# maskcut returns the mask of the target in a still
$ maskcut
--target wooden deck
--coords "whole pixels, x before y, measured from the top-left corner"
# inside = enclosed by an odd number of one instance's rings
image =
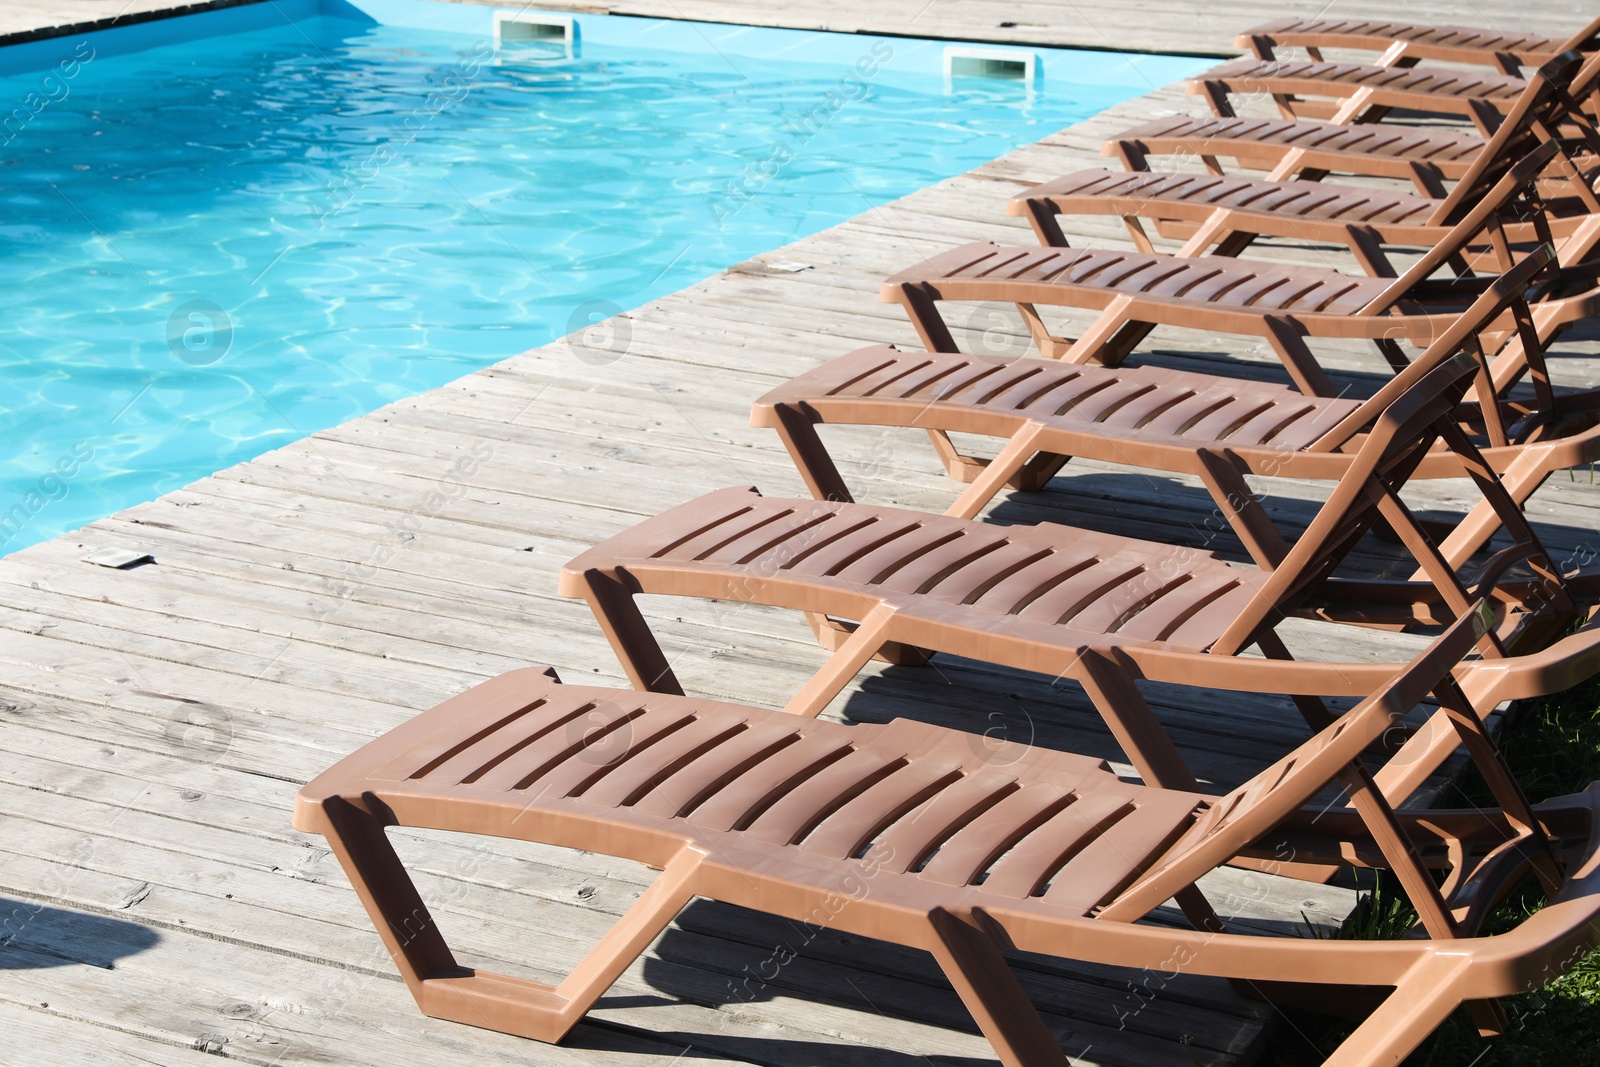
[[[1100,160],[1099,140],[1145,117],[1198,107],[1196,99],[1165,88],[979,169],[749,262],[624,316],[601,348],[557,344],[522,355],[0,561],[0,915],[0,1064],[196,1063],[218,1054],[256,1064],[630,1065],[720,1063],[895,1066],[989,1064],[993,1056],[928,958],[703,901],[690,908],[559,1048],[420,1017],[325,848],[288,827],[295,789],[336,758],[437,701],[505,668],[549,662],[569,678],[623,684],[615,661],[582,605],[553,596],[558,565],[594,541],[703,491],[735,483],[795,494],[802,488],[776,440],[745,425],[749,401],[774,383],[862,343],[916,343],[901,313],[875,300],[881,278],[956,241],[1028,239],[1000,210],[1011,190]],[[571,966],[648,881],[651,872],[599,856],[409,833],[401,841],[445,930],[472,963],[549,980]],[[1025,959],[1026,983],[1077,1064],[1248,1064],[1272,1015],[1217,983]],[[828,712],[848,722],[914,715],[1020,742],[1118,757],[1113,742],[1075,688],[942,656],[931,669],[872,668]],[[741,605],[652,605],[677,674],[692,692],[778,705],[824,658],[797,617]],[[1016,20],[1015,38],[1083,43],[1080,9],[1065,2],[955,3],[826,4],[801,0],[778,9],[718,0],[639,0],[615,10],[991,37]],[[1002,497],[995,518],[1064,521],[1236,550],[1213,533],[1208,497],[1187,481],[1074,463],[1050,493]],[[1226,787],[1304,735],[1277,704],[1192,692],[1150,693],[1200,774]],[[842,470],[866,500],[939,510],[953,494],[921,437],[837,432]],[[1235,2],[1186,11],[1186,46],[1164,33],[1180,4],[1133,3],[1093,17],[1120,47],[1220,48],[1268,6]],[[1335,922],[1351,904],[1347,891],[1238,873],[1217,880],[1222,908],[1259,928],[1288,934],[1304,915]],[[1598,496],[1588,476],[1553,479],[1531,507],[1554,543],[1572,553],[1593,540]],[[1146,358],[1204,368],[1230,353],[1278,370],[1259,345],[1172,332]],[[1502,2],[1474,14],[1557,30],[1585,19],[1574,2],[1527,11]],[[966,339],[991,351],[1022,348],[1011,316],[980,308]],[[1564,382],[1600,383],[1599,345],[1575,344],[1557,362]],[[105,546],[150,551],[154,564],[116,572],[79,562]],[[1315,487],[1278,486],[1273,507],[1304,514]],[[1332,357],[1353,378],[1374,370],[1372,357],[1351,347]],[[1115,227],[1088,221],[1072,231],[1082,243],[1119,243]],[[793,952],[767,984],[740,982]],[[1432,1],[1407,13],[1444,20],[1452,8]],[[1281,253],[1318,263],[1330,254],[1306,247]],[[67,15],[85,2],[33,4]],[[798,274],[771,268],[779,260],[811,264]],[[1340,646],[1348,655],[1387,636]],[[1445,502],[1448,485],[1418,498]]]

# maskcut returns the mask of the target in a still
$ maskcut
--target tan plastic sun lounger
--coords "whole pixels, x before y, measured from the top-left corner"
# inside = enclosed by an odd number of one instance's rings
[[[1485,138],[1491,134],[1528,85],[1521,76],[1490,72],[1296,60],[1244,58],[1223,63],[1196,76],[1189,84],[1190,93],[1204,96],[1216,117],[1236,117],[1230,96],[1271,95],[1283,118],[1316,117],[1318,111],[1335,124],[1378,121],[1395,108],[1469,118]],[[1299,96],[1331,98],[1338,103],[1327,108],[1307,108]]]
[[[1212,174],[1223,174],[1218,159],[1232,159],[1240,166],[1269,172],[1272,181],[1297,177],[1314,180],[1329,172],[1411,181],[1421,196],[1438,199],[1448,195],[1443,182],[1463,180],[1492,140],[1475,133],[1374,123],[1353,126],[1284,119],[1171,117],[1149,121],[1106,141],[1102,154],[1118,157],[1129,171],[1152,170],[1151,157],[1198,158]],[[1568,126],[1568,153],[1579,152],[1586,168],[1600,149],[1600,141],[1578,101],[1592,96],[1600,61],[1594,55],[1582,60],[1576,54],[1557,57],[1535,74],[1496,132],[1519,137],[1526,131],[1539,141],[1552,140]]]
[[[1394,23],[1282,19],[1277,38],[1268,30],[1245,30],[1237,44],[1254,52],[1254,58],[1236,59],[1202,73],[1188,84],[1190,93],[1204,94],[1218,118],[1234,115],[1228,94],[1270,94],[1284,118],[1329,118],[1333,123],[1374,122],[1396,107],[1438,114],[1468,115],[1487,137],[1520,84],[1522,66],[1541,66],[1564,53],[1593,53],[1599,18],[1566,42],[1445,27],[1410,27]],[[1376,62],[1325,62],[1321,48],[1360,48],[1378,43],[1385,26],[1397,30],[1400,38],[1390,37]],[[1445,53],[1471,57],[1465,60],[1499,68],[1494,74],[1415,65],[1422,58],[1446,59]],[[1477,43],[1503,43],[1517,38],[1546,45],[1545,50],[1523,51],[1522,58],[1476,47]],[[1307,48],[1308,59],[1282,59],[1273,52],[1276,45]],[[1552,43],[1572,46],[1549,52]]]
[[[946,652],[1082,683],[1139,773],[1150,783],[1191,789],[1194,779],[1132,682],[1137,678],[1297,696],[1300,710],[1318,726],[1326,718],[1318,696],[1365,696],[1398,666],[1294,661],[1274,628],[1289,614],[1389,626],[1453,621],[1474,595],[1437,551],[1397,494],[1441,433],[1456,436],[1452,413],[1478,369],[1470,357],[1458,356],[1429,372],[1388,407],[1304,533],[1272,571],[1232,566],[1213,553],[1051,524],[1015,528],[862,504],[765,498],[752,490],[730,489],[706,495],[620,533],[570,561],[561,573],[561,594],[586,598],[634,685],[663,693],[683,691],[633,598],[641,594],[725,599],[791,608],[820,620],[856,620],[816,629],[834,655],[786,706],[789,711],[815,716],[875,654],[889,645]],[[1595,666],[1600,625],[1539,652],[1570,625],[1600,600],[1592,575],[1575,595],[1550,565],[1536,535],[1512,508],[1502,517],[1519,542],[1486,562],[1475,587],[1508,607],[1493,655],[1468,684],[1476,706],[1492,710],[1501,700],[1567,688]],[[1417,560],[1426,582],[1342,579],[1332,573],[1381,515]],[[1404,799],[1448,756],[1427,739],[1389,795]],[[1494,476],[1478,467],[1473,480],[1491,492]],[[1253,644],[1269,658],[1239,658]]]
[[[898,426],[926,429],[950,475],[971,485],[944,514],[973,518],[1005,484],[1039,489],[1071,456],[1200,477],[1218,510],[1262,568],[1276,567],[1288,553],[1288,540],[1269,519],[1244,475],[1300,480],[1337,480],[1350,467],[1363,436],[1391,401],[1431,370],[1461,351],[1483,361],[1477,335],[1509,308],[1519,321],[1529,321],[1521,291],[1549,261],[1542,249],[1502,277],[1438,341],[1368,400],[1306,396],[1281,385],[1150,367],[1112,369],[1031,359],[899,351],[889,346],[871,346],[829,362],[769,392],[752,406],[751,424],[776,429],[815,498],[843,501],[854,499],[814,428],[819,424]],[[1519,506],[1555,471],[1600,459],[1600,390],[1556,400],[1540,357],[1516,369],[1481,364],[1478,395],[1501,396],[1530,369],[1539,399],[1531,406],[1465,404],[1456,419],[1477,441],[1508,495],[1501,508]],[[1440,545],[1451,567],[1461,567],[1501,526],[1498,512],[1486,499]],[[1436,446],[1411,475],[1412,479],[1462,477],[1461,461],[1445,448]],[[950,432],[999,437],[1005,444],[991,462],[957,453]],[[1522,352],[1538,355],[1537,342],[1525,342]]]
[[[1107,250],[1011,247],[979,242],[950,250],[889,278],[881,290],[882,301],[903,304],[928,351],[960,351],[938,308],[942,301],[1006,302],[1016,305],[1042,357],[1117,365],[1157,324],[1259,337],[1269,342],[1302,393],[1329,396],[1338,392],[1306,342],[1308,338],[1367,338],[1396,372],[1410,362],[1396,343],[1402,339],[1423,348],[1447,331],[1467,305],[1494,279],[1454,275],[1469,247],[1485,233],[1509,269],[1512,253],[1498,238],[1498,214],[1529,183],[1555,150],[1549,143],[1519,163],[1450,231],[1450,237],[1421,256],[1397,279],[1357,278],[1331,269],[1242,260],[1221,256],[1188,257]],[[1533,293],[1535,329],[1541,345],[1595,310],[1600,288],[1586,262],[1600,238],[1600,216],[1593,216],[1584,229],[1561,242],[1562,268],[1554,282]],[[1097,318],[1075,339],[1055,336],[1036,311],[1041,304],[1099,312]]]
[[[1443,182],[1462,179],[1488,143],[1479,135],[1431,128],[1388,125],[1337,126],[1319,122],[1255,118],[1224,119],[1177,115],[1148,121],[1105,141],[1101,154],[1118,157],[1129,171],[1149,171],[1152,157],[1172,156],[1199,159],[1212,174],[1223,174],[1219,159],[1234,159],[1239,166],[1262,171],[1277,171],[1291,157],[1295,165],[1283,169],[1279,176],[1290,177],[1302,171],[1345,173],[1413,181],[1419,193],[1435,198],[1447,195]]]
[[[1220,254],[1238,255],[1258,234],[1347,245],[1369,275],[1391,277],[1396,273],[1380,247],[1385,244],[1427,248],[1450,237],[1450,231],[1514,164],[1551,138],[1549,131],[1567,108],[1558,86],[1572,81],[1580,61],[1569,54],[1534,75],[1522,99],[1445,197],[1435,197],[1367,186],[1346,186],[1322,181],[1257,179],[1208,173],[1084,170],[1038,185],[1010,199],[1007,213],[1029,219],[1042,244],[1063,248],[1069,244],[1056,219],[1060,215],[1114,215],[1122,218],[1140,252],[1155,252],[1141,220],[1151,220],[1163,236],[1194,238],[1180,254],[1195,255],[1216,244]],[[1539,222],[1508,222],[1504,231],[1509,242],[1525,242],[1572,234],[1589,216],[1600,213],[1600,198],[1564,151],[1554,158],[1540,189],[1543,211]],[[1596,56],[1578,81],[1600,79],[1600,56]]]
[[[1384,53],[1377,65],[1400,66],[1427,60],[1494,66],[1506,74],[1517,74],[1522,67],[1537,67],[1565,51],[1593,51],[1600,47],[1600,17],[1566,39],[1512,31],[1442,25],[1426,25],[1370,19],[1312,18],[1279,18],[1242,32],[1235,45],[1266,61],[1277,58],[1276,48],[1305,48],[1313,60],[1322,60],[1321,49],[1343,49]]]
[[[1007,1067],[1065,1067],[1066,1059],[1001,954],[1007,948],[1111,964],[1246,979],[1265,991],[1329,1006],[1364,996],[1378,1006],[1327,1063],[1339,1067],[1396,1063],[1458,1005],[1534,988],[1564,972],[1597,938],[1600,895],[1595,791],[1528,808],[1450,680],[1450,668],[1479,638],[1474,610],[1411,665],[1284,760],[1221,799],[1126,784],[1090,758],[1036,749],[999,768],[968,735],[900,719],[882,726],[848,726],[694,698],[560,685],[549,671],[519,670],[480,685],[368,744],[302,789],[294,825],[325,836],[424,1014],[551,1042],[560,1040],[686,905],[700,896],[931,952]],[[639,861],[662,873],[566,980],[554,986],[461,966],[384,832],[396,825],[536,841]],[[1396,941],[1315,940],[1228,932],[1195,881],[1241,853],[1280,863],[1283,856],[1392,870],[1423,918],[1416,938]],[[1360,760],[1363,750],[1432,690],[1451,734],[1468,739],[1505,810],[1397,812],[1384,802]],[[1533,872],[1552,902],[1506,934],[1479,933],[1489,903]],[[1175,896],[1196,929],[1138,922]],[[1350,791],[1352,808],[1302,810],[1332,782]],[[1504,1022],[1491,1003],[1473,1004],[1489,1028]]]

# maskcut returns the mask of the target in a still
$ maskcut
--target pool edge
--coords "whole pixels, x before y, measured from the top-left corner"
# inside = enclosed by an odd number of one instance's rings
[[[133,12],[125,12],[104,18],[36,27],[31,29],[0,33],[0,47],[151,22],[209,11],[260,3],[265,0],[192,0],[167,7]]]

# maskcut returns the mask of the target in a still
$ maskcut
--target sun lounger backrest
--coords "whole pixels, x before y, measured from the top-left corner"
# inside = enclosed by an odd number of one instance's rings
[[[1528,154],[1506,173],[1482,199],[1436,245],[1358,313],[1365,316],[1381,314],[1408,297],[1413,290],[1451,260],[1461,254],[1474,239],[1497,224],[1500,213],[1534,181],[1561,148],[1556,142],[1547,142]]]
[[[1475,339],[1510,307],[1526,304],[1526,292],[1537,278],[1551,269],[1555,262],[1555,249],[1545,244],[1534,250],[1497,280],[1457,319],[1455,323],[1408,366],[1371,397],[1310,445],[1307,450],[1313,452],[1335,452],[1373,424],[1386,409],[1427,374],[1462,351],[1468,351],[1480,360],[1480,388],[1489,373],[1488,363]],[[1493,381],[1488,383],[1492,395]]]
[[[1562,51],[1569,50],[1583,52],[1593,51],[1600,46],[1600,17],[1598,17],[1562,44]]]
[[[1466,353],[1458,353],[1425,374],[1377,419],[1351,466],[1297,542],[1211,649],[1214,654],[1234,655],[1249,645],[1262,625],[1278,621],[1335,571],[1357,542],[1379,519],[1381,506],[1394,497],[1439,436],[1440,426],[1449,420],[1478,371],[1479,363]],[[1439,589],[1446,601],[1460,603],[1468,598],[1460,583],[1437,575],[1434,582],[1448,581],[1451,587]]]
[[[1529,80],[1528,86],[1469,168],[1430,218],[1435,224],[1446,225],[1458,220],[1520,159],[1544,140],[1544,134],[1566,113],[1569,96],[1562,88],[1569,85],[1581,95],[1582,73],[1590,68],[1577,52],[1567,52],[1541,67]]]
[[[1488,603],[1481,601],[1450,627],[1390,682],[1280,760],[1213,803],[1158,863],[1102,910],[1099,917],[1118,921],[1136,920],[1209,871],[1222,866],[1316,796],[1433,691],[1448,683],[1453,668],[1482,640],[1493,624]]]
[[[1532,119],[1532,130],[1541,141],[1556,138],[1559,131],[1576,131],[1576,138],[1591,155],[1600,153],[1600,128],[1596,127],[1597,108],[1600,104],[1600,53],[1588,53],[1580,69],[1565,83],[1553,80],[1556,89],[1551,101],[1551,113],[1548,118],[1534,115]]]

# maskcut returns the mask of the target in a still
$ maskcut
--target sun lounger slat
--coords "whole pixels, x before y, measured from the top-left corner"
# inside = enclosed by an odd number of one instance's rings
[[[968,571],[953,575],[929,593],[946,602],[964,604],[977,602],[1003,582],[1026,569],[1049,559],[1051,551],[1036,544],[1019,543],[1008,540],[1004,545],[986,556],[982,573]],[[996,594],[1003,599],[1006,593]]]
[[[947,374],[932,382],[911,388],[895,389],[895,395],[905,398],[928,399],[941,399],[961,395],[989,382],[1002,371],[1001,367],[988,363],[957,363]]]
[[[1114,832],[1102,834],[1076,854],[1053,878],[1043,897],[1046,902],[1087,914],[1133,880],[1142,866],[1181,837],[1192,824],[1198,805],[1193,797],[1174,792],[1143,803],[1117,822]]]
[[[738,547],[768,536],[776,529],[791,528],[801,524],[789,522],[795,514],[792,510],[768,515],[736,517],[714,529],[707,531],[699,537],[680,545],[674,554],[681,558],[710,559],[738,553]]]
[[[1191,575],[1183,572],[1176,573],[1147,570],[1140,577],[1117,588],[1075,613],[1070,619],[1074,627],[1115,634],[1147,608],[1169,601],[1189,603]]]
[[[554,716],[530,717],[530,713],[544,706],[544,700],[532,703],[515,704],[507,708],[504,715],[487,724],[478,732],[465,738],[450,737],[446,743],[433,746],[415,745],[411,751],[412,758],[422,761],[418,764],[391,769],[406,778],[421,778],[432,774],[451,761],[487,742],[491,747],[500,745],[498,738],[510,736],[515,744],[525,737],[536,738],[566,717],[576,714],[584,705],[556,709]],[[457,767],[447,769],[442,776],[444,780],[461,781],[469,771]],[[480,756],[474,755],[463,761],[470,767],[475,767]]]
[[[1235,576],[1236,583],[1202,605],[1205,610],[1198,610],[1181,619],[1175,629],[1169,626],[1163,639],[1178,647],[1208,648],[1215,643],[1219,635],[1218,617],[1229,618],[1245,608],[1256,595],[1262,580],[1259,575],[1243,571]],[[1132,630],[1125,636],[1133,636]]]
[[[531,708],[511,719],[494,724],[494,728],[486,731],[445,758],[432,761],[412,774],[411,778],[426,778],[446,782],[474,782],[510,755],[539,740],[546,732],[566,725],[573,719],[584,715],[593,709],[585,704],[553,714],[537,715],[527,714],[539,709]]]
[[[541,777],[547,772],[588,747],[592,749],[602,744],[617,730],[630,730],[633,721],[644,714],[645,701],[639,699],[611,700],[605,705],[579,707],[577,716],[565,715],[559,728],[527,740],[510,738],[500,751],[460,778],[484,789],[509,790]]]
[[[805,852],[841,859],[857,856],[889,826],[942,789],[961,778],[959,763],[924,759],[909,763],[880,779],[821,820],[805,838],[801,846]]]
[[[833,540],[791,555],[781,547],[773,549],[770,558],[776,560],[779,568],[805,574],[834,575],[861,557],[922,527],[921,521],[908,517],[898,517],[887,522],[880,519],[855,527]],[[819,534],[825,529],[830,535],[834,532],[831,525],[817,529]]]
[[[1270,401],[1262,400],[1240,399],[1199,419],[1190,427],[1189,434],[1198,439],[1229,440],[1247,422],[1271,407]]]
[[[1026,787],[1010,794],[944,841],[920,873],[923,878],[951,886],[964,886],[979,882],[989,866],[1016,843],[1071,802],[1074,796],[1053,783]]]
[[[1166,409],[1148,421],[1144,428],[1155,433],[1177,435],[1186,433],[1193,424],[1213,411],[1230,406],[1236,401],[1238,392],[1229,385],[1220,383],[1197,393]]]
[[[799,720],[779,721],[767,720],[756,723],[665,776],[632,806],[643,814],[668,818],[688,816],[708,798],[781,748],[800,741]]]
[[[1084,390],[1098,388],[1098,384],[1076,372],[1076,368],[1058,368],[1030,359],[1026,368],[1020,362],[1004,376],[1004,388],[991,390],[975,400],[986,407],[1009,410],[1021,410],[1029,407],[1041,397],[1059,394],[1061,402],[1065,403],[1073,397],[1081,396]]]
[[[1008,406],[1017,413],[1060,415],[1070,411],[1086,410],[1098,407],[1101,398],[1108,389],[1116,389],[1117,383],[1114,379],[1080,373],[1078,368],[1071,368],[1071,372],[1065,374],[1048,372],[1032,383],[1036,387],[1026,392],[1019,392],[1009,398],[1003,398],[995,406],[1003,409]]]
[[[1179,595],[1167,596],[1148,606],[1116,630],[1121,636],[1143,640],[1160,641],[1170,640],[1182,624],[1216,604],[1225,594],[1242,589],[1241,600],[1253,594],[1255,584],[1248,573],[1213,573],[1192,576],[1182,587]]]
[[[899,395],[909,396],[931,392],[951,383],[951,379],[960,372],[960,365],[949,365],[931,364],[892,382]]]
[[[859,794],[906,765],[906,753],[876,746],[858,748],[791,788],[745,827],[746,833],[753,838],[777,844],[796,844],[823,820]]]
[[[975,598],[969,593],[961,600],[983,611],[1004,615],[1013,613],[1076,573],[1095,564],[1098,558],[1092,549],[1085,550],[1082,546],[1062,546],[1061,551],[1049,551],[1046,555],[1033,559],[1042,548],[1037,545],[1017,544],[1018,554],[1031,557],[1028,563],[1005,575]]]
[[[979,404],[997,403],[1007,407],[1013,402],[1004,398],[1013,390],[1047,372],[1050,368],[1034,360],[1024,363],[1017,363],[1000,369],[998,373],[975,384],[978,388],[974,394],[964,399]],[[952,394],[953,399],[959,394]]]
[[[935,554],[943,555],[952,542],[959,543],[965,540],[962,531],[938,526],[918,526],[895,538],[881,540],[870,549],[853,558],[845,565],[831,571],[830,575],[845,583],[877,584],[886,582],[903,568],[920,558]],[[981,543],[989,539],[979,535],[977,541]]]
[[[878,371],[865,378],[859,383],[862,394],[871,395],[879,391],[896,387],[906,379],[918,373],[929,365],[928,361],[919,360],[911,362],[900,360],[885,365]]]
[[[542,796],[553,797],[577,796],[610,774],[620,769],[623,763],[605,742],[610,739],[627,754],[627,760],[645,758],[652,746],[695,724],[693,717],[648,708],[642,715],[603,715],[605,724],[590,735],[576,730],[566,731],[569,744],[556,763],[525,774],[513,787]],[[508,760],[495,770],[508,769],[517,761]]]
[[[1226,434],[1227,439],[1238,444],[1260,445],[1271,443],[1287,449],[1301,448],[1315,440],[1320,434],[1311,417],[1327,409],[1310,403],[1296,403],[1291,401],[1264,405],[1257,414]],[[1307,430],[1298,429],[1302,423],[1313,423]],[[1353,409],[1356,405],[1350,402],[1346,407]]]
[[[834,392],[854,391],[867,395],[873,388],[878,376],[886,373],[892,375],[900,364],[893,354],[887,354],[881,361],[869,367],[862,367],[854,377],[840,382],[834,387]]]
[[[1158,297],[1169,296],[1182,299],[1191,298],[1189,293],[1222,273],[1214,264],[1179,260],[1176,264],[1170,263],[1161,267],[1152,266],[1152,275],[1135,291]]]
[[[1149,389],[1100,420],[1104,426],[1135,429],[1141,428],[1175,406],[1193,397],[1195,393],[1193,388],[1182,382],[1170,382],[1148,381]]]
[[[835,762],[848,756],[853,749],[847,738],[819,731],[802,731],[803,723],[797,719],[795,729],[801,735],[799,740],[778,749],[735,777],[696,807],[689,815],[695,824],[714,830],[729,830],[746,826],[798,783],[810,779]]]
[[[1134,808],[1133,799],[1108,792],[1097,792],[1090,795],[1078,797],[1051,817],[993,864],[983,884],[986,892],[1017,898],[1032,896],[1042,891],[1051,876],[1089,843],[1110,829]]]
[[[708,543],[716,543],[713,539],[725,536],[724,526],[747,515],[749,511],[748,507],[736,506],[723,511],[719,511],[707,516],[702,516],[690,529],[656,551],[660,555],[692,556],[695,550],[685,548],[703,538]]]
[[[775,514],[767,521],[749,523],[748,528],[732,534],[717,544],[695,551],[680,550],[671,558],[749,562],[761,558],[770,558],[775,555],[790,556],[806,545],[812,544],[829,530],[830,517],[827,512],[813,507],[800,506],[787,513]]]
[[[944,541],[936,550],[924,552],[903,564],[877,584],[894,591],[922,595],[942,594],[947,583],[954,583],[950,588],[965,591],[982,582],[992,573],[995,555],[1009,546],[1003,536],[985,537],[968,536]]]
[[[893,824],[880,838],[884,853],[891,857],[888,870],[900,872],[919,869],[928,855],[950,835],[1016,791],[1018,787],[1016,775],[1000,770],[985,769],[969,773]]]
[[[608,763],[605,775],[582,793],[587,802],[602,806],[618,807],[632,804],[643,797],[663,778],[746,729],[746,721],[717,717],[698,718],[684,727],[676,730],[637,756]],[[614,754],[602,752],[600,762]]]
[[[1022,618],[1054,625],[1068,621],[1090,604],[1128,583],[1140,580],[1145,574],[1145,560],[1112,557],[1073,574],[1065,580],[1055,584],[1013,612]]]
[[[1069,407],[1036,405],[1053,414],[1059,414],[1069,411],[1075,412],[1077,417],[1093,422],[1100,422],[1120,411],[1122,407],[1156,390],[1153,384],[1136,380],[1113,381],[1107,382],[1107,387],[1095,390],[1092,394],[1073,404]]]

